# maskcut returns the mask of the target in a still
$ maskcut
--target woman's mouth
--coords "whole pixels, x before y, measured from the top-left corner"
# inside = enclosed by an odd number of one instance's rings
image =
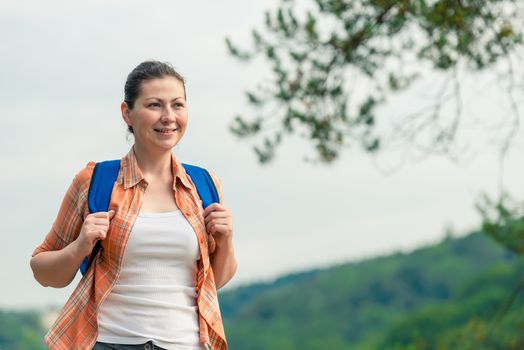
[[[170,135],[176,133],[174,132],[178,130],[176,127],[175,129],[171,128],[164,128],[156,129],[155,127],[154,131],[158,133],[164,135]]]

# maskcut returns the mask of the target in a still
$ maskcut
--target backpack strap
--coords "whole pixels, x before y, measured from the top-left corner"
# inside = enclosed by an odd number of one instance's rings
[[[120,167],[120,160],[109,160],[111,161],[98,162],[95,166],[91,180],[88,195],[88,204],[89,212],[92,213],[104,211],[108,211],[112,192],[114,184],[117,178]],[[196,188],[204,209],[211,204],[219,201],[218,191],[210,175],[206,169],[197,166],[186,164],[182,164],[186,172],[191,178]],[[90,256],[84,258],[80,267],[82,275],[87,271],[97,253],[101,248],[100,240],[95,246]]]
[[[109,161],[100,162],[95,165],[91,179],[88,195],[88,207],[90,213],[103,212],[108,212],[112,192],[114,184],[117,178],[120,167],[120,160],[111,160]],[[82,275],[86,272],[97,253],[101,248],[101,244],[99,240],[94,247],[90,257],[85,257],[80,267]]]
[[[191,178],[196,188],[204,209],[211,204],[220,202],[218,192],[214,183],[209,173],[206,169],[197,166],[186,164],[182,164],[186,172]]]
[[[113,188],[117,178],[120,167],[120,160],[111,160],[102,162],[96,164],[91,180],[88,197],[88,205],[90,213],[94,213],[104,211],[108,211]]]

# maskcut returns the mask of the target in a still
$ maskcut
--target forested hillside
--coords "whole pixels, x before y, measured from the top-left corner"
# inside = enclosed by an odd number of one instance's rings
[[[437,245],[420,249],[409,254],[397,254],[284,277],[272,283],[246,286],[222,294],[221,302],[231,349],[353,349],[357,350],[386,349],[524,349],[524,315],[519,297],[505,315],[501,311],[512,292],[524,277],[524,262],[483,234],[475,233],[459,239],[447,239]]]
[[[40,316],[37,312],[10,312],[0,311],[0,350],[35,350],[46,349],[43,342],[43,337],[44,331],[41,325]]]

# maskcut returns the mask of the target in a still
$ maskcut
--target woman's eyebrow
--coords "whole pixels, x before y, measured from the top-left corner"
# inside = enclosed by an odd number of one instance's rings
[[[156,97],[147,97],[149,98],[145,98],[145,100],[153,99],[157,100],[162,101],[162,98]],[[180,97],[176,97],[171,100],[172,101],[174,101],[178,99],[183,99],[184,101],[184,97],[182,96],[178,96]]]

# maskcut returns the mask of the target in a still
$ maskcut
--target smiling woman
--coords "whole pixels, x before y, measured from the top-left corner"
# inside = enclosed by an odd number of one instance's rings
[[[72,281],[85,257],[90,255],[100,240],[101,252],[92,254],[92,262],[45,339],[50,349],[176,349],[199,350],[203,349],[224,350],[227,346],[218,304],[217,289],[226,284],[236,272],[237,264],[233,244],[233,225],[231,211],[222,205],[220,185],[216,177],[211,176],[220,198],[220,203],[213,203],[204,209],[193,182],[171,150],[182,140],[187,127],[188,117],[184,79],[169,64],[156,61],[148,61],[140,64],[129,74],[125,87],[125,97],[121,105],[122,117],[136,140],[129,153],[121,159],[117,180],[114,184],[108,212],[89,213],[87,199],[95,164],[91,162],[77,174],[63,201],[56,220],[44,241],[33,253],[31,264],[35,278],[44,286],[65,287]]]

